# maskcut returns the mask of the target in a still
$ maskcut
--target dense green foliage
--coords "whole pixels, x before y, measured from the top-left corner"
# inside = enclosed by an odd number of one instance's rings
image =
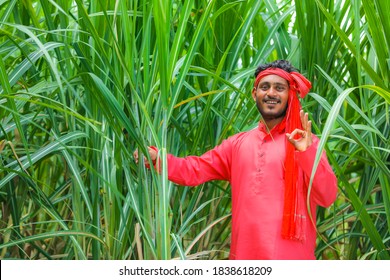
[[[256,126],[259,116],[250,95],[255,66],[277,59],[288,59],[314,83],[312,91],[302,103],[314,124],[314,132],[318,135],[339,180],[339,197],[331,208],[318,210],[318,239],[317,258],[322,259],[390,259],[390,182],[390,118],[389,114],[390,92],[389,74],[390,60],[390,3],[386,0],[338,1],[326,0],[278,1],[240,0],[132,0],[114,1],[92,0],[2,0],[0,6],[0,256],[4,259],[162,259],[181,258],[226,259],[229,249],[230,223],[230,190],[227,182],[210,182],[196,188],[178,187],[167,180],[165,160],[167,152],[180,156],[203,153],[230,135]],[[136,149],[145,150],[150,143],[161,150],[163,172],[161,176],[133,162],[132,152]]]

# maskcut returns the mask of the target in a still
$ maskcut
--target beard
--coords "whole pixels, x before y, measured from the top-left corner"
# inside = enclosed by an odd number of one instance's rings
[[[258,99],[256,99],[256,105],[259,112],[261,116],[264,120],[270,120],[274,119],[283,118],[286,114],[288,105],[286,104],[285,108],[284,108],[280,110],[270,111],[269,109],[268,111],[264,110],[264,103]]]

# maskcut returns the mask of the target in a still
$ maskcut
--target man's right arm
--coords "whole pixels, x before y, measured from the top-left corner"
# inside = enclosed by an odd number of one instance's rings
[[[211,180],[224,180],[229,181],[230,179],[231,153],[227,150],[229,145],[220,145],[200,156],[189,156],[184,158],[176,157],[170,154],[167,155],[168,169],[168,179],[177,184],[189,186],[195,186]]]
[[[168,175],[168,179],[176,184],[188,186],[195,186],[211,180],[230,180],[231,152],[231,142],[225,139],[222,144],[200,156],[188,156],[183,158],[175,156],[171,154],[167,154]],[[150,157],[153,162],[154,167],[160,174],[161,170],[161,162],[158,158],[158,151],[156,147],[149,147],[148,149]],[[137,163],[138,161],[138,153],[134,153],[134,157]],[[149,163],[146,160],[145,162],[148,168]]]

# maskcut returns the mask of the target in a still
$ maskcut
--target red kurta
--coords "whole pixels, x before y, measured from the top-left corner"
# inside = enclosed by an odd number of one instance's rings
[[[316,230],[309,217],[307,210],[303,210],[305,217],[306,237],[304,241],[285,240],[281,237],[281,233],[284,199],[284,174],[285,144],[286,138],[284,129],[279,124],[268,134],[264,125],[260,122],[258,128],[250,131],[237,134],[224,141],[218,146],[199,157],[191,156],[184,158],[179,158],[169,154],[167,158],[168,162],[168,179],[180,185],[195,186],[210,180],[226,180],[230,182],[232,195],[232,230],[230,259],[315,259]],[[315,220],[316,205],[327,207],[335,201],[337,190],[337,181],[324,153],[321,158],[314,180],[310,196],[312,216]],[[303,183],[300,192],[302,196],[302,201],[306,202],[307,190],[319,139],[313,135],[313,144],[304,152],[295,151],[295,155],[300,168],[299,179]]]

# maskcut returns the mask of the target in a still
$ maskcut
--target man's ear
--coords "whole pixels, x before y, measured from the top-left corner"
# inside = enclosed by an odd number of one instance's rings
[[[256,89],[257,88],[253,87],[252,92],[252,96],[254,101],[256,101]]]

